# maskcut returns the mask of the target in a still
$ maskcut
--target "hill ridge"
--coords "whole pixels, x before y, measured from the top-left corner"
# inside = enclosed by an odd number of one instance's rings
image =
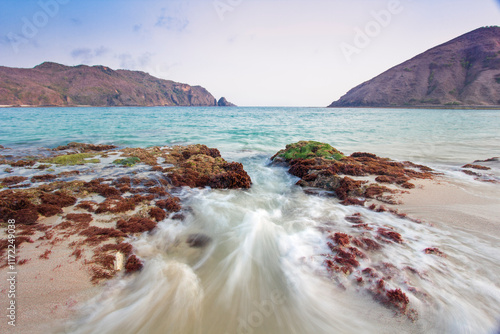
[[[145,72],[121,69],[115,70],[103,65],[85,65],[69,66],[53,62],[47,61],[32,68],[15,68],[0,66],[0,105],[15,106],[94,106],[98,107],[111,106],[217,106],[217,99],[203,87],[197,85],[193,86],[183,83],[157,78]]]

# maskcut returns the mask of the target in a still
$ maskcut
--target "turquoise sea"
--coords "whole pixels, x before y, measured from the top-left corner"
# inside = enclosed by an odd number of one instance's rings
[[[484,214],[498,210],[500,183],[483,182],[461,172],[462,165],[500,156],[500,111],[486,110],[329,109],[323,108],[196,108],[0,108],[0,145],[10,148],[1,154],[37,154],[41,147],[52,148],[72,141],[134,147],[200,144],[218,148],[225,159],[242,162],[253,182],[250,190],[183,189],[178,195],[190,210],[183,222],[167,219],[159,224],[156,231],[131,240],[136,253],[146,262],[140,274],[120,278],[107,283],[95,299],[89,301],[75,318],[57,333],[287,334],[378,333],[496,333],[500,319],[500,238],[471,229],[455,226],[435,207],[432,223],[425,221],[421,224],[384,212],[374,212],[365,208],[341,206],[336,198],[309,195],[296,185],[297,179],[288,174],[285,168],[269,166],[269,158],[288,143],[304,140],[325,141],[344,153],[369,152],[396,160],[408,160],[434,167],[445,181],[481,200],[478,204],[444,200],[466,220],[473,217],[497,229],[499,216]],[[390,228],[402,234],[404,244],[388,243],[378,252],[361,261],[361,268],[375,267],[389,283],[404,290],[419,316],[412,320],[395,313],[374,300],[370,286],[356,284],[355,273],[330,277],[325,269],[322,255],[329,252],[323,231],[332,230],[347,233],[375,233],[355,232],[347,217],[358,213],[375,228]],[[204,249],[193,250],[180,241],[194,233],[207,235],[214,241]],[[498,162],[492,161],[489,181],[500,181]],[[422,251],[435,246],[445,253],[447,257],[429,256]],[[415,217],[429,208],[416,208]],[[0,168],[0,178],[9,175]]]
[[[225,157],[238,159],[244,151],[265,154],[272,154],[289,143],[301,140],[314,140],[327,142],[345,153],[360,151],[371,152],[396,159],[410,159],[430,163],[437,162],[451,164],[459,164],[500,155],[500,112],[493,110],[417,110],[395,109],[338,109],[316,108],[218,108],[188,107],[124,108],[13,108],[0,109],[0,145],[8,147],[54,147],[73,141],[100,143],[111,143],[122,146],[145,147],[143,146],[200,143],[219,148]]]

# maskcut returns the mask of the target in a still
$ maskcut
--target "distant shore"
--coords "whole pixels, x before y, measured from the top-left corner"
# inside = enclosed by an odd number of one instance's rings
[[[430,110],[434,109],[447,110],[500,110],[500,105],[494,106],[447,106],[438,105],[434,106],[356,106],[334,107],[326,107],[332,109],[425,109]]]
[[[500,105],[496,106],[364,106],[342,107],[300,107],[303,108],[313,108],[336,109],[412,109],[431,110],[435,109],[442,110],[500,110]],[[122,106],[103,106],[81,105],[70,105],[66,106],[50,105],[0,105],[0,108],[116,108],[139,107],[143,108],[152,107],[207,107],[205,106],[168,106],[162,105],[142,106],[138,105]],[[210,107],[219,107],[217,106],[207,106]]]

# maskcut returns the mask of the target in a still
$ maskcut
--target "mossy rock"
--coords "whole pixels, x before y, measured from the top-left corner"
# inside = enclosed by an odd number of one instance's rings
[[[96,154],[84,153],[76,153],[78,154],[73,154],[57,156],[44,161],[44,162],[61,165],[69,166],[78,165],[82,165],[86,163],[98,163],[101,161],[98,159],[92,159],[95,155]]]
[[[287,161],[298,159],[309,159],[319,157],[330,160],[339,160],[344,157],[343,153],[337,150],[329,144],[313,141],[300,141],[300,142],[292,144],[287,145],[285,150],[280,151],[272,158],[273,160],[277,157],[283,158]]]
[[[120,165],[128,167],[133,167],[133,166],[141,161],[141,159],[137,157],[127,157],[129,158],[115,160],[113,163],[114,164]]]

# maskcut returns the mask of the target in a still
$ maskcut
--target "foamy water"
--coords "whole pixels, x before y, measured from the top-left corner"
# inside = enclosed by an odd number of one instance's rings
[[[307,195],[294,184],[296,179],[287,174],[285,169],[268,166],[264,157],[250,159],[245,166],[255,182],[249,191],[219,191],[186,189],[180,194],[187,202],[190,212],[184,222],[165,220],[153,235],[144,235],[133,242],[139,256],[146,260],[146,267],[137,275],[112,282],[104,289],[105,293],[89,303],[82,312],[83,316],[70,325],[66,330],[72,333],[342,333],[493,333],[500,314],[500,256],[497,243],[485,240],[454,230],[447,230],[402,219],[388,213],[379,213],[360,208],[340,206],[335,199]],[[392,263],[390,287],[401,287],[410,299],[410,305],[418,311],[418,320],[412,321],[375,301],[367,290],[354,283],[352,276],[338,275],[331,277],[325,269],[322,255],[329,252],[322,228],[357,235],[345,217],[359,211],[372,227],[391,227],[404,236],[404,244],[386,244],[380,252],[371,253],[352,275],[359,276],[363,268],[380,266],[384,263]],[[212,240],[200,248],[190,247],[186,240],[193,235],[204,235]],[[446,254],[446,258],[428,255],[422,251],[428,247],[437,247]]]

